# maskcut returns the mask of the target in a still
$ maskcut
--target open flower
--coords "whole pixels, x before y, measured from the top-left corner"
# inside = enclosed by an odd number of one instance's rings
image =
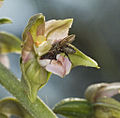
[[[23,51],[22,57],[23,63],[27,62],[29,59],[34,58],[34,55],[37,55],[37,60],[39,64],[49,72],[51,72],[60,76],[63,77],[69,73],[72,65],[70,61],[67,56],[68,55],[59,55],[62,53],[67,53],[63,49],[62,50],[63,46],[67,46],[63,48],[68,48],[68,50],[72,50],[72,46],[71,49],[66,43],[67,43],[66,39],[67,40],[70,40],[74,38],[74,35],[70,36],[71,37],[66,38],[68,35],[68,31],[72,24],[73,19],[59,20],[52,20],[45,22],[44,16],[42,14],[38,14],[40,15],[41,24],[39,26],[33,25],[30,31],[31,32],[27,32],[27,38]],[[65,45],[63,41],[63,45],[59,43],[63,40],[65,41]],[[74,54],[75,52],[73,48]],[[34,54],[32,53],[34,52]]]
[[[75,36],[76,35],[68,35],[69,29],[72,25],[73,19],[57,20],[50,20],[46,22],[45,21],[45,17],[41,14],[37,14],[33,16],[32,16],[29,21],[27,26],[24,31],[23,36],[23,42],[22,46],[23,46],[22,50],[21,67],[23,73],[23,77],[26,82],[29,89],[29,93],[31,93],[32,95],[33,88],[38,90],[41,87],[47,82],[49,77],[50,73],[53,73],[61,77],[63,77],[69,73],[72,67],[78,66],[80,65],[85,66],[98,67],[97,63],[92,59],[81,52],[76,48],[72,45],[70,43],[74,40]]]

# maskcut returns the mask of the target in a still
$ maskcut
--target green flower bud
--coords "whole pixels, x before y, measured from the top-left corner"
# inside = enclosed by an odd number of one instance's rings
[[[22,118],[33,118],[29,113],[19,102],[19,101],[14,98],[6,98],[1,100],[0,101],[0,118],[11,118],[12,115]]]
[[[68,118],[92,118],[93,114],[93,107],[91,103],[90,103],[84,99],[76,98],[68,98],[66,99],[65,99],[61,101],[57,104],[56,104],[54,109],[53,110],[55,113],[65,116]]]

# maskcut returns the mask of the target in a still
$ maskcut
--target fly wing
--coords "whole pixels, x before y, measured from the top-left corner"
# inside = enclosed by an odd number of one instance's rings
[[[61,46],[67,43],[72,43],[75,39],[75,35],[71,34],[73,35],[70,35],[66,37],[62,40],[58,43],[61,45]]]

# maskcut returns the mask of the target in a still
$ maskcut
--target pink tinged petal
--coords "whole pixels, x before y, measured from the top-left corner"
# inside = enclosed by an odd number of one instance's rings
[[[52,45],[53,43],[61,41],[63,39],[68,36],[69,28],[71,28],[72,23],[73,19],[66,19],[64,20],[52,20],[45,22],[45,35],[48,41],[49,40],[51,43]]]
[[[46,70],[55,74],[61,77],[63,77],[69,73],[71,69],[71,63],[68,58],[65,57],[60,55],[57,55],[57,62],[56,60],[52,60],[51,63],[46,66]]]
[[[31,34],[29,33],[31,32],[28,32],[25,40],[23,45],[24,45],[23,49],[22,50],[22,62],[24,63],[28,61],[29,59],[33,58],[33,52],[32,54],[33,48],[33,39]]]
[[[46,70],[55,74],[61,77],[64,77],[65,73],[64,67],[62,65],[59,61],[53,60],[52,60],[51,64],[50,64],[46,66]]]
[[[57,56],[57,60],[61,62],[65,69],[65,75],[69,74],[69,73],[71,69],[72,64],[71,64],[70,60],[66,57],[64,57],[59,54]]]
[[[111,97],[117,94],[120,94],[120,83],[110,83],[112,84],[108,84],[105,88],[104,86],[102,89],[101,88],[97,94],[97,98],[110,97]]]
[[[0,54],[0,63],[2,63],[5,67],[9,68],[10,66],[9,60],[7,55],[3,54]]]

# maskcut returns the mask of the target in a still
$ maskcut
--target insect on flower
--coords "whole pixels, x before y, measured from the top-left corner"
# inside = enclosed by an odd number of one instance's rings
[[[42,58],[39,59],[55,59],[56,60],[57,53],[58,54],[63,53],[69,58],[68,54],[74,54],[76,52],[73,47],[72,47],[67,43],[72,43],[74,41],[75,37],[75,35],[70,35],[64,38],[64,39],[59,42],[57,42],[54,44],[53,45],[49,52],[46,54],[40,57]]]

